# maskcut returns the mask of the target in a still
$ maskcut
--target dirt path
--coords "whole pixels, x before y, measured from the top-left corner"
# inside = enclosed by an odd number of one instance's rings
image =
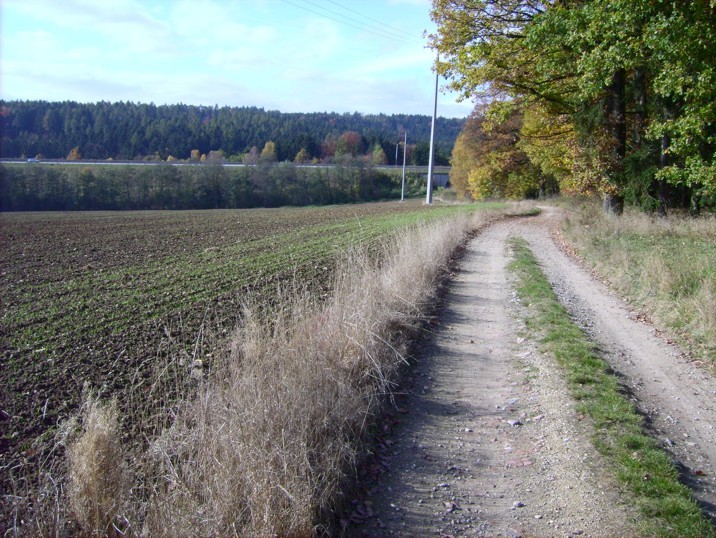
[[[653,329],[631,319],[627,308],[555,246],[547,231],[557,212],[547,208],[540,218],[503,222],[491,227],[472,241],[451,288],[433,342],[426,348],[410,382],[414,390],[402,405],[406,411],[382,459],[387,471],[360,510],[365,522],[352,530],[355,535],[599,536],[634,535],[636,513],[622,494],[589,441],[589,430],[580,420],[552,359],[541,354],[521,330],[519,308],[507,275],[507,238],[516,235],[527,239],[562,300],[597,341],[654,422],[654,428],[693,479],[697,497],[708,506],[714,503],[713,465],[716,461],[713,425],[715,382],[680,359],[677,350],[653,336]]]

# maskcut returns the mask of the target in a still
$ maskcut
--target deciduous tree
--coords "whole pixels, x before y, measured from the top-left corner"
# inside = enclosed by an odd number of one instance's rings
[[[251,164],[249,165],[257,164],[260,155],[257,146],[252,146],[249,151],[242,155],[242,162],[245,164]]]
[[[294,158],[294,162],[298,164],[303,164],[307,163],[311,161],[311,158],[309,154],[305,148],[301,148]]]
[[[67,160],[81,160],[81,156],[79,148],[77,146],[73,148],[72,149],[67,156]]]
[[[387,156],[384,150],[380,144],[375,144],[371,156],[371,160],[372,164],[377,165],[383,165],[387,164]]]
[[[338,139],[336,143],[335,152],[336,155],[346,155],[355,156],[363,153],[363,143],[361,134],[355,131],[346,131]]]
[[[610,209],[618,209],[623,196],[631,196],[636,202],[657,195],[664,204],[668,195],[664,181],[700,200],[716,195],[716,55],[712,46],[716,39],[716,4],[711,0],[668,2],[654,0],[433,0],[432,17],[439,26],[430,43],[440,54],[437,70],[449,78],[451,86],[467,97],[493,103],[493,117],[499,117],[502,109],[523,108],[527,122],[523,135],[530,129],[537,136],[530,114],[537,112],[545,119],[551,138],[559,142],[558,154],[550,155],[545,144],[524,142],[524,150],[542,171],[552,168],[562,180],[581,190],[597,189],[604,195]],[[569,176],[562,173],[564,166],[553,166],[567,156],[573,162]],[[563,137],[557,133],[568,125],[573,129]],[[654,180],[662,180],[658,190],[653,187]]]
[[[261,152],[260,156],[260,160],[264,162],[276,162],[277,158],[276,144],[272,141],[267,141],[264,146]]]
[[[539,169],[531,163],[526,153],[522,150],[520,142],[523,119],[521,111],[514,109],[504,121],[495,122],[485,117],[483,108],[478,107],[468,120],[456,143],[452,158],[451,183],[460,195],[471,198],[512,198],[535,197],[544,188],[542,175]]]

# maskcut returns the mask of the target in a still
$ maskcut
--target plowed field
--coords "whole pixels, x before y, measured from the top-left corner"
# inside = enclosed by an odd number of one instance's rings
[[[185,365],[188,378],[194,360],[200,357],[205,368],[223,339],[236,324],[241,306],[249,291],[274,297],[276,284],[297,278],[316,288],[330,288],[333,259],[343,251],[359,243],[376,245],[380,238],[400,228],[422,220],[437,218],[475,207],[441,206],[426,208],[419,202],[291,209],[155,212],[23,213],[0,215],[0,243],[4,252],[0,265],[0,433],[0,463],[3,487],[22,466],[46,453],[56,424],[77,409],[85,382],[105,396],[116,396],[124,408],[129,398],[144,398],[151,404],[167,391],[157,391],[150,382],[168,363]]]

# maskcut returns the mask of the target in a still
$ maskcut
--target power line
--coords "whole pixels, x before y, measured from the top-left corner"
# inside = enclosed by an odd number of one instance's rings
[[[318,12],[305,6],[297,4],[288,0],[281,0],[296,7],[310,12],[334,21],[380,37],[411,44],[417,44],[419,41],[412,41],[404,37],[373,26],[349,16],[315,3],[309,0],[304,0],[304,2],[314,6],[322,10],[340,17],[346,20],[340,20],[324,13]]]
[[[333,0],[325,0],[330,3],[335,5],[347,11],[351,12],[360,16],[366,19],[377,23],[393,31],[398,33],[403,34],[414,40],[415,40],[415,36],[413,34],[404,31],[391,25],[384,23],[384,22],[361,13],[348,7],[341,4]]]
[[[408,44],[416,44],[421,43],[417,40],[410,40],[399,35],[385,31],[351,17],[319,5],[309,0],[303,0],[306,2],[330,13],[332,13],[346,20],[340,20],[324,13],[319,12],[302,5],[296,3],[289,0],[280,0],[285,3],[339,23],[380,37],[402,42]]]
[[[382,22],[367,16],[359,12],[343,6],[332,0],[326,0],[329,2],[348,11],[352,12],[362,17],[376,22],[390,30],[384,30],[371,25],[344,14],[328,8],[316,3],[311,0],[303,0],[303,2],[313,5],[325,11],[329,12],[358,24],[375,30],[395,39],[404,40],[408,39],[417,42],[421,42],[412,35],[399,29],[396,29]],[[407,38],[398,34],[403,33]]]

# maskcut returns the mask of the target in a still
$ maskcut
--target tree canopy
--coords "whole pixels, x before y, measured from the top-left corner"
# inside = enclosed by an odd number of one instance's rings
[[[440,56],[437,68],[464,97],[476,99],[480,106],[490,105],[483,115],[495,121],[509,121],[517,110],[523,116],[519,146],[538,173],[558,180],[562,189],[600,193],[608,199],[621,199],[664,211],[667,205],[716,206],[716,0],[677,2],[658,0],[434,0],[431,14],[438,27],[429,40]],[[460,159],[459,152],[453,154],[453,166]]]

